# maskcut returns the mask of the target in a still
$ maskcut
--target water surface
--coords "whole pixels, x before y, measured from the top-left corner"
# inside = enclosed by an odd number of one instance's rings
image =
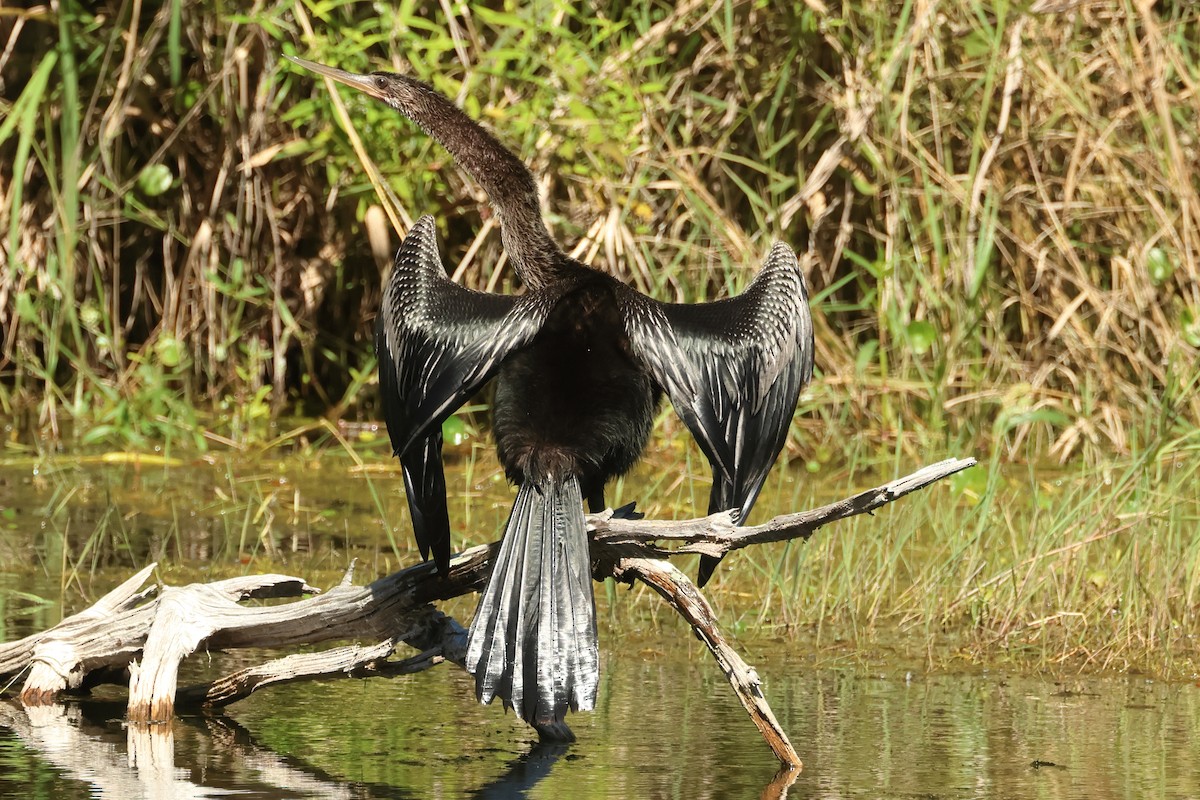
[[[122,704],[93,701],[27,711],[8,704],[0,707],[0,797],[207,797],[233,790],[246,797],[359,797],[706,798],[779,796],[775,763],[712,664],[701,658],[644,658],[608,650],[597,711],[571,719],[580,740],[570,748],[539,747],[515,719],[475,705],[465,674],[439,668],[407,679],[299,685],[267,691],[234,707],[228,716],[185,718],[147,733],[122,728]],[[767,694],[807,764],[786,795],[795,798],[1131,798],[1200,796],[1200,767],[1193,748],[1200,728],[1200,688],[1134,679],[1089,679],[1065,685],[1049,679],[996,675],[935,675],[806,669],[771,663]]]
[[[397,680],[311,682],[268,689],[231,707],[225,715],[189,716],[145,731],[123,726],[124,692],[105,686],[95,697],[39,710],[0,701],[0,797],[139,797],[345,797],[724,798],[728,797],[1083,798],[1200,797],[1200,768],[1193,752],[1200,735],[1200,689],[1192,682],[1163,683],[1142,677],[1022,673],[996,669],[965,672],[928,670],[929,660],[882,651],[845,662],[812,631],[737,624],[754,616],[754,582],[717,588],[713,599],[734,612],[725,629],[763,678],[766,696],[806,764],[801,775],[784,777],[707,652],[676,617],[637,593],[598,587],[604,672],[596,712],[570,717],[579,742],[570,748],[541,747],[514,716],[475,703],[470,677],[448,665]],[[174,584],[261,571],[289,572],[329,587],[355,558],[359,583],[415,562],[398,475],[340,461],[244,462],[209,459],[173,466],[34,459],[0,468],[0,640],[8,641],[47,627],[92,601],[148,561],[161,562],[160,578]],[[457,547],[495,537],[512,497],[493,462],[467,458],[450,473]],[[705,502],[706,487],[693,490],[662,469],[613,491],[612,500],[670,495],[685,504]],[[185,665],[186,682],[210,678],[279,654],[243,652],[194,655]],[[766,513],[799,506],[793,489],[805,476],[781,470],[763,503]],[[465,597],[446,608],[465,622],[474,600]]]

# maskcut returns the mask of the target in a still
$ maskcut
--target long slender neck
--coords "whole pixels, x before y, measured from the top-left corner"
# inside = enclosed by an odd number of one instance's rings
[[[500,220],[503,245],[521,280],[532,288],[544,286],[556,277],[568,259],[549,235],[542,218],[535,180],[526,166],[491,134],[429,85],[407,76],[389,75],[396,91],[389,93],[389,102],[443,146],[485,191]]]

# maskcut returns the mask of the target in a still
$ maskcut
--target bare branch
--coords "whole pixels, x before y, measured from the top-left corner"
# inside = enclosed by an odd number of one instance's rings
[[[974,458],[950,459],[927,466],[911,474],[842,500],[808,511],[779,516],[761,525],[738,527],[730,512],[722,512],[699,519],[676,521],[624,519],[613,515],[611,510],[589,516],[588,521],[596,545],[620,548],[627,553],[629,547],[638,549],[648,556],[663,558],[686,553],[718,556],[753,545],[795,539],[808,539],[821,527],[831,522],[875,510],[914,491],[922,489],[937,481],[977,464]],[[660,541],[681,542],[676,547],[667,548],[656,545]]]
[[[662,596],[691,626],[713,655],[747,713],[781,763],[795,770],[802,769],[802,762],[770,708],[762,692],[758,674],[729,644],[719,630],[714,610],[694,584],[677,567],[662,559],[624,558],[617,563],[614,575],[617,579],[630,582],[635,578],[647,584]]]

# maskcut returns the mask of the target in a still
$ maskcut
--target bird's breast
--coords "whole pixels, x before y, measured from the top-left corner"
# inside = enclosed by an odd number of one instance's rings
[[[492,424],[500,457],[511,479],[518,482],[532,474],[570,475],[605,480],[625,471],[638,459],[649,433],[657,397],[654,384],[643,364],[631,358],[623,321],[611,293],[602,289],[578,291],[561,299],[532,343],[507,359],[498,376]]]

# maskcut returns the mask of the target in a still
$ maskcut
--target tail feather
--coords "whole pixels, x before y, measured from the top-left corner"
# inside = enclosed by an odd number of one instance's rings
[[[512,660],[504,643],[516,639],[514,625],[520,618],[520,607],[523,603],[521,574],[523,570],[524,550],[517,548],[507,548],[502,545],[493,568],[493,578],[483,596],[471,627],[468,649],[468,669],[479,675],[478,665],[482,660],[482,671],[498,684],[512,685]],[[490,702],[491,697],[484,698],[485,689],[477,678],[477,692],[482,702]],[[497,584],[495,578],[497,574],[511,576],[508,580]],[[514,506],[513,515],[518,512]]]
[[[519,490],[491,576],[470,629],[466,667],[475,675],[478,698],[485,704],[498,697],[531,724],[560,723],[568,710],[590,710],[594,705],[598,681],[598,647],[587,537],[578,482],[572,477],[558,486],[525,484]]]
[[[570,665],[574,671],[583,672],[590,670],[597,675],[597,679],[587,686],[588,693],[575,701],[577,706],[590,709],[594,706],[598,677],[597,641],[594,596],[592,589],[591,562],[584,530],[584,558],[571,560],[567,565],[570,576],[569,582],[571,586],[583,586],[587,588],[586,593],[562,592],[562,602],[565,608],[562,618],[569,623],[568,632],[559,631],[559,636],[570,657]],[[594,642],[590,650],[577,649],[567,646],[569,642],[589,641]],[[581,514],[578,523],[582,526],[583,521]]]

